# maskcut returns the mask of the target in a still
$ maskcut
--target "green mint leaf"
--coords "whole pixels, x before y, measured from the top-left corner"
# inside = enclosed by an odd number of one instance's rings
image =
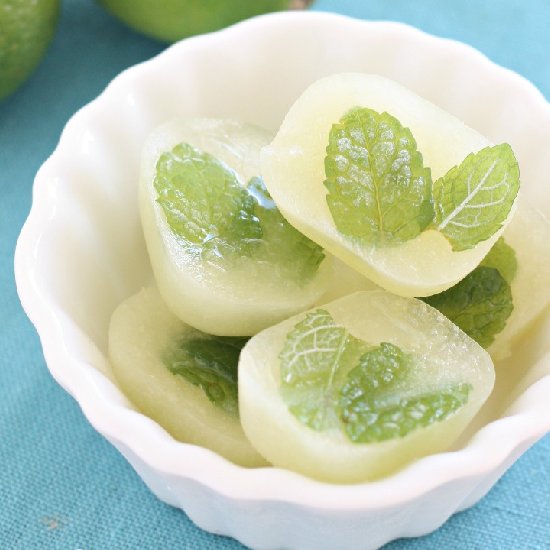
[[[493,246],[487,255],[479,265],[487,267],[491,267],[498,270],[501,275],[510,286],[515,277],[518,265],[516,255],[514,249],[506,243],[503,237],[500,237]]]
[[[446,419],[462,407],[467,401],[471,386],[467,384],[456,385],[433,392],[411,397],[401,398],[388,392],[384,395],[383,389],[390,388],[393,383],[404,375],[407,358],[393,350],[382,350],[378,348],[369,353],[375,354],[372,358],[363,357],[361,364],[349,373],[347,382],[342,389],[339,404],[344,430],[350,440],[356,443],[368,443],[384,441],[405,436],[415,430]],[[382,375],[380,386],[375,390],[368,377],[369,370]]]
[[[378,245],[398,244],[418,236],[433,220],[433,210],[431,193],[432,183],[430,170],[424,166],[422,156],[409,129],[402,126],[398,120],[387,113],[381,113],[366,108],[356,107],[343,116],[330,130],[325,166],[326,179],[324,183],[328,190],[327,203],[337,229],[346,236]]]
[[[517,259],[514,251],[501,236],[477,268],[453,287],[441,293],[424,299],[424,301],[444,314],[467,334],[485,348],[489,347],[498,333],[502,331],[513,310],[513,298],[511,290],[511,284],[517,272]]]
[[[480,265],[457,284],[444,292],[425,298],[425,302],[437,309],[483,347],[488,348],[498,333],[502,331],[513,310],[513,301],[510,285],[497,269]]]
[[[281,362],[280,370],[282,395],[292,413],[303,423],[316,430],[323,430],[338,426],[339,420],[335,409],[342,372],[346,367],[351,368],[368,346],[352,336],[341,326],[337,325],[326,310],[319,309],[307,314],[304,320],[300,321],[288,335],[279,357]]]
[[[354,393],[354,387],[362,393],[366,393],[371,394],[392,385],[395,381],[403,378],[408,373],[410,357],[406,354],[398,347],[390,343],[382,342],[379,346],[370,350],[360,357],[359,364],[348,373],[347,381],[341,391],[341,395],[349,397]]]
[[[318,431],[334,428],[342,429],[352,442],[361,443],[380,441],[406,435],[413,430],[446,419],[466,402],[471,386],[463,384],[420,395],[402,396],[413,361],[411,357],[393,344],[384,342],[374,347],[350,335],[344,327],[337,325],[326,310],[319,309],[309,313],[288,333],[280,356],[281,394],[292,414],[302,423]]]
[[[488,147],[467,156],[461,164],[451,169],[434,183],[433,194],[435,215],[434,222],[436,228],[446,236],[455,251],[468,249],[489,238],[499,229],[507,218],[519,190],[519,166],[511,148],[507,143],[492,147]]]
[[[256,201],[240,184],[235,172],[212,156],[185,143],[181,143],[168,152],[161,155],[157,163],[154,185],[158,195],[158,201],[164,212],[170,228],[185,242],[190,249],[195,250],[208,260],[215,260],[232,254],[249,255],[257,240],[263,236],[260,223],[254,212]]]
[[[315,275],[324,256],[322,248],[299,232],[286,221],[280,213],[260,177],[252,178],[246,188],[242,187],[235,172],[212,156],[183,143],[161,156],[157,164],[154,185],[158,195],[157,199],[165,214],[170,228],[181,238],[188,248],[209,262],[218,262],[232,257],[245,256],[272,265],[274,273],[284,279],[288,278],[302,284],[309,282]]]
[[[255,250],[254,257],[257,261],[266,262],[274,266],[273,269],[278,271],[279,275],[282,279],[289,279],[304,284],[310,281],[316,274],[319,266],[325,256],[322,248],[317,244],[306,237],[288,223],[277,208],[265,186],[262,178],[257,177],[250,180],[247,189],[257,202],[254,213],[259,220],[262,228],[263,238]]]
[[[183,339],[167,351],[163,359],[166,366],[173,374],[181,376],[189,382],[201,388],[212,403],[233,415],[238,415],[238,364],[240,352],[249,338],[206,336],[190,339]]]

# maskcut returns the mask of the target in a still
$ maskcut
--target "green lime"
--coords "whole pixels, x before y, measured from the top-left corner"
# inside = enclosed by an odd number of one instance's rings
[[[14,91],[32,72],[42,58],[53,36],[59,13],[60,0],[0,0],[0,100]]]
[[[269,12],[283,10],[289,8],[301,8],[307,6],[311,0],[240,0],[236,2],[229,2],[225,0],[98,0],[109,12],[135,30],[162,41],[173,42],[187,36],[214,31],[247,18]]]

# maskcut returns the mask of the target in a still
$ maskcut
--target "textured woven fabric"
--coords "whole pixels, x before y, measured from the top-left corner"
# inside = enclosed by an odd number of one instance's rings
[[[57,36],[46,58],[31,80],[14,96],[0,105],[0,524],[0,549],[109,549],[240,548],[240,543],[200,531],[183,513],[159,502],[145,487],[124,459],[88,425],[75,402],[54,382],[46,369],[37,335],[21,309],[16,295],[12,264],[17,235],[29,209],[34,173],[53,149],[65,122],[77,109],[96,96],[120,70],[158,53],[164,46],[126,30],[91,0],[65,0]],[[545,0],[488,0],[455,2],[392,0],[318,0],[313,9],[341,12],[361,18],[398,20],[409,23],[435,34],[458,39],[477,47],[495,61],[522,73],[550,96],[550,33],[550,3]],[[525,454],[477,507],[455,516],[436,533],[418,540],[396,541],[387,547],[393,549],[483,549],[550,548],[550,437],[546,437]]]

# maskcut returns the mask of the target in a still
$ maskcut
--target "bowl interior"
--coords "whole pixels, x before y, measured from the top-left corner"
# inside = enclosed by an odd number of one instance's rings
[[[57,342],[48,343],[48,329],[35,319],[48,357],[48,346],[62,346],[68,358],[78,359],[78,365],[49,366],[68,391],[78,394],[76,375],[70,383],[62,369],[79,369],[84,363],[110,377],[106,356],[107,332],[110,315],[119,302],[152,280],[136,206],[142,142],[153,128],[173,117],[230,117],[276,130],[293,101],[314,80],[333,73],[351,71],[377,73],[400,82],[460,118],[495,142],[509,141],[519,157],[524,194],[550,218],[550,190],[546,181],[550,168],[550,109],[537,91],[519,77],[497,66],[466,46],[433,37],[399,24],[356,22],[344,17],[278,14],[178,44],[151,61],[128,70],[112,82],[105,93],[70,119],[57,149],[38,174],[35,189],[33,242],[28,245],[27,277],[36,294],[24,301],[31,316],[36,295],[55,321]],[[548,361],[540,368],[539,360],[550,351],[550,315],[545,316],[533,330],[528,342],[521,342],[506,365],[498,365],[496,392],[458,446],[465,445],[472,434],[482,426],[502,416],[511,403],[530,385],[550,372]],[[106,398],[125,404],[124,397],[111,387]]]

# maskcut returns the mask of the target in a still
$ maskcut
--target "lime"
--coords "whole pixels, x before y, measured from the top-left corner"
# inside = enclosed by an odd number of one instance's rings
[[[490,146],[488,140],[453,116],[396,83],[376,75],[340,74],[321,79],[309,87],[290,109],[272,143],[263,149],[261,169],[267,187],[284,216],[301,232],[381,287],[403,296],[427,296],[449,288],[476,267],[488,252],[512,216],[514,208],[509,209],[500,228],[490,237],[469,249],[456,251],[443,233],[430,223],[429,192],[426,183],[430,174],[434,182],[471,154]],[[353,156],[371,163],[372,151],[366,157],[365,148],[354,146],[354,139],[361,131],[352,127],[349,136],[337,129],[345,118],[379,119],[371,131],[381,161],[372,160],[387,195],[371,201],[360,185],[371,177],[353,162]],[[380,213],[390,221],[396,233],[381,235],[386,242],[363,242],[356,226],[365,207],[371,208],[378,203]],[[338,211],[340,199],[350,199],[354,207],[346,217]],[[403,149],[393,163],[388,161],[398,149]],[[335,223],[335,215],[340,215],[340,224]],[[389,135],[398,141],[385,141]],[[396,173],[385,173],[385,167]],[[341,147],[344,153],[334,150]]]
[[[4,98],[17,89],[36,67],[43,56],[53,36],[59,13],[60,0],[0,0],[0,99]]]
[[[266,464],[250,445],[241,428],[238,416],[230,405],[232,392],[227,390],[228,384],[224,385],[227,399],[220,401],[220,382],[225,383],[227,371],[236,368],[238,352],[221,354],[219,342],[179,321],[165,306],[156,288],[151,287],[142,290],[122,303],[112,315],[109,331],[109,356],[115,377],[121,389],[139,410],[157,422],[176,439],[208,448],[236,463],[245,466],[258,466]],[[205,361],[207,356],[221,358],[222,364]],[[194,344],[185,358],[182,353],[187,344]],[[185,359],[195,360],[184,373]],[[216,377],[216,369],[220,370],[220,376]],[[223,361],[236,363],[224,365]],[[169,360],[177,356],[179,361]],[[215,346],[208,350],[209,343]],[[209,385],[203,383],[208,378]],[[200,376],[202,383],[197,383]]]
[[[229,2],[222,0],[98,0],[100,4],[112,14],[135,30],[162,41],[173,42],[188,36],[217,30],[247,18],[269,12],[282,10],[292,7],[305,7],[309,2],[304,0],[300,1],[292,0],[240,0],[236,2]]]
[[[489,354],[439,312],[417,299],[400,297],[380,290],[355,293],[287,320],[254,336],[242,350],[239,365],[239,404],[242,426],[253,446],[273,465],[293,470],[320,480],[339,483],[352,483],[378,478],[393,472],[420,457],[447,449],[465,428],[490,394],[494,381],[494,368]]]
[[[326,291],[331,267],[321,248],[299,233],[282,217],[258,176],[260,149],[269,142],[271,135],[263,129],[230,120],[195,119],[171,121],[151,133],[144,148],[140,190],[141,217],[149,255],[159,290],[172,311],[186,323],[207,333],[228,336],[251,335],[311,306]]]

